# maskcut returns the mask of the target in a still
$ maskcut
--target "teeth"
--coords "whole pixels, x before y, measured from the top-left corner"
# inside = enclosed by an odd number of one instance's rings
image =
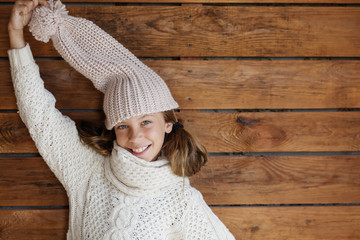
[[[144,151],[148,146],[146,146],[144,147],[135,149],[131,149],[132,151],[136,153],[140,153]]]

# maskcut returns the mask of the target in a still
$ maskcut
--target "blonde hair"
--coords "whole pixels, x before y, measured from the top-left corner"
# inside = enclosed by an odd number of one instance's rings
[[[193,136],[185,129],[181,127],[173,131],[166,135],[164,143],[162,150],[164,155],[168,158],[173,172],[177,175],[182,176],[191,176],[195,174],[200,171],[201,167],[207,163],[207,152],[204,146]],[[179,121],[178,120],[173,110],[163,112],[165,122],[170,122],[174,124]]]
[[[162,149],[163,154],[168,158],[172,170],[176,175],[184,177],[185,176],[189,177],[200,171],[201,167],[207,163],[207,152],[204,146],[193,136],[189,132],[183,128],[178,128],[166,135]],[[100,154],[107,156],[111,155],[113,147],[113,142],[116,138],[114,130],[107,130],[103,122],[94,122],[82,121],[76,124],[81,141],[92,149]],[[165,122],[175,124],[178,120],[174,111],[172,110],[163,112]]]

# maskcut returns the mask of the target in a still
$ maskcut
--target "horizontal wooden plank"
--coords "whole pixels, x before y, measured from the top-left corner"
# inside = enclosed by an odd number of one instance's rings
[[[191,178],[191,184],[202,193],[206,202],[211,205],[292,204],[317,204],[340,203],[360,203],[360,156],[293,156],[291,157],[210,157],[207,166],[198,174]],[[68,205],[67,197],[64,189],[41,158],[9,158],[0,158],[1,179],[0,184],[0,206],[61,206]]]
[[[150,61],[146,63],[165,78],[175,98],[183,109],[288,109],[297,108],[304,109],[319,108],[355,108],[360,107],[360,61],[185,61],[175,62],[171,61],[159,62]]]
[[[211,157],[207,166],[191,179],[193,186],[200,190],[208,204],[212,205],[223,204],[235,205],[240,204],[309,204],[318,203],[322,204],[331,203],[360,203],[360,156],[291,156],[289,157]]]
[[[189,60],[187,61],[145,61],[144,63],[155,70],[166,81],[181,109],[298,109],[341,108],[360,108],[360,61],[203,61]],[[103,95],[93,87],[92,83],[83,77],[63,61],[38,61],[45,86],[56,96],[58,109],[101,109]],[[8,61],[0,61],[0,69],[3,79],[0,83],[0,109],[17,109],[16,102],[11,81],[9,65]]]
[[[0,239],[12,240],[21,239],[33,239],[40,240],[57,239],[62,240],[66,239],[66,234],[68,226],[68,210],[0,210]]]
[[[358,229],[360,222],[360,207],[356,206],[346,206],[342,207],[260,207],[248,208],[234,207],[228,208],[224,207],[212,209],[234,235],[236,239],[259,240],[257,239],[280,240],[298,239],[307,240],[358,240],[360,236]],[[39,240],[44,239],[65,239],[67,228],[67,222],[68,210],[0,210],[0,232],[2,239],[26,239],[30,240],[35,239]]]
[[[68,200],[66,192],[61,184],[48,167],[42,158],[36,157],[13,158],[9,157],[10,158],[0,158],[1,179],[0,184],[0,206],[61,206],[68,205]]]
[[[84,17],[93,21],[121,42],[137,56],[142,57],[360,57],[360,51],[360,9],[356,7],[279,7],[205,6],[103,6],[68,6],[71,15]],[[26,39],[33,47],[35,56],[58,56],[51,44],[45,44],[36,41],[27,34]],[[8,48],[8,36],[5,28],[1,28],[0,33],[0,56],[4,57]],[[0,7],[0,25],[6,26],[9,18],[10,7]]]
[[[209,152],[294,152],[343,151],[360,151],[360,112],[261,112],[239,113],[187,113],[183,112],[178,115],[187,129],[200,139],[207,148]],[[0,132],[2,136],[0,139],[0,153],[26,153],[37,152],[27,130],[16,113],[0,113]],[[75,113],[67,114],[76,120],[81,119],[101,119],[99,113],[81,113]]]
[[[358,151],[360,147],[360,112],[254,112],[252,113],[183,113],[179,116],[184,120],[185,126],[189,131],[194,133],[211,152],[297,152],[308,151],[312,152],[325,151]]]
[[[102,109],[103,94],[95,89],[91,82],[85,78],[79,73],[72,68],[64,61],[37,61],[40,68],[40,74],[44,81],[45,87],[53,93],[56,99],[56,106],[60,109]],[[0,109],[17,109],[14,91],[11,79],[11,75],[8,61],[0,61],[0,71],[2,72],[4,79],[0,84]]]
[[[258,4],[265,3],[293,3],[297,4],[302,3],[324,3],[343,4],[360,3],[360,0],[141,0],[142,3],[218,3],[222,4],[235,3],[254,3]],[[109,2],[122,2],[129,3],[133,2],[135,3],[139,3],[139,1],[137,0],[63,0],[62,2],[66,3],[69,2],[79,2],[84,3],[88,2],[92,3],[96,2],[100,3]]]
[[[213,210],[225,224],[233,233],[237,239],[256,240],[262,239],[271,240],[328,240],[356,240],[360,238],[359,226],[360,222],[360,206],[348,207],[266,207],[244,208],[214,208]]]

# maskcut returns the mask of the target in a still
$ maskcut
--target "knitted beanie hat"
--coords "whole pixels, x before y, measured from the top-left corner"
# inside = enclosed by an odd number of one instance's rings
[[[37,40],[47,42],[51,39],[55,48],[60,54],[70,65],[87,78],[91,80],[96,88],[105,94],[104,99],[103,106],[106,117],[105,124],[107,129],[112,129],[116,124],[132,117],[175,109],[178,105],[173,98],[168,87],[161,77],[145,65],[120,43],[92,22],[83,18],[69,16],[65,6],[59,1],[49,0],[50,8],[43,6],[36,8],[33,13],[29,26],[29,30]]]

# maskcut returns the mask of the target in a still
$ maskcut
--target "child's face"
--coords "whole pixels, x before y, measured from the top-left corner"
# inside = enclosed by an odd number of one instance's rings
[[[172,123],[166,123],[164,119],[163,113],[159,112],[160,113],[150,114],[130,118],[120,123],[115,126],[116,141],[119,146],[127,150],[134,155],[149,162],[157,159],[163,144],[164,143],[165,133],[170,133],[172,129]]]

